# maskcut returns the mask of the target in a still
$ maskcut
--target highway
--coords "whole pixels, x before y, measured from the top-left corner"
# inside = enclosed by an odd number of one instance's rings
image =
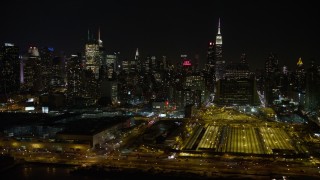
[[[149,169],[157,170],[157,172],[169,172],[194,173],[202,176],[213,177],[231,174],[248,175],[253,175],[270,179],[270,176],[275,174],[287,176],[304,176],[320,178],[320,169],[311,161],[304,159],[296,159],[292,160],[281,158],[276,159],[270,158],[244,157],[227,155],[223,156],[205,157],[197,157],[185,156],[183,157],[178,154],[173,158],[169,158],[164,154],[148,153],[150,154],[128,154],[124,155],[120,153],[107,156],[103,155],[88,157],[81,155],[65,155],[53,153],[39,153],[35,154],[29,155],[16,154],[15,158],[23,158],[28,162],[34,162],[62,164],[68,164],[80,166],[87,166],[97,165],[101,167],[105,167],[107,169],[110,167],[117,167],[121,169],[136,169],[148,171]]]

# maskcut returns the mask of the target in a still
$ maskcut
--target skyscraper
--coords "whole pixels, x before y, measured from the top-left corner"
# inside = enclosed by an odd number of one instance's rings
[[[241,105],[259,105],[259,101],[256,86],[256,81],[253,79],[233,79],[231,80],[223,79],[217,82],[215,102],[220,105],[236,105],[234,104]]]
[[[278,98],[279,98],[280,92],[280,88],[279,90],[280,84],[280,71],[278,63],[278,58],[276,54],[272,53],[270,53],[266,61],[265,62],[265,74],[264,89],[265,93],[266,105],[268,106],[272,105],[274,100]]]
[[[294,89],[298,92],[303,92],[305,91],[306,75],[306,74],[303,62],[301,57],[300,57],[297,63],[297,65],[295,73],[295,82]]]
[[[133,73],[137,71],[139,69],[138,64],[139,66],[139,52],[137,47],[135,54],[135,56],[133,60],[130,60],[130,66],[129,64],[130,68],[130,72],[134,72]]]
[[[224,78],[224,71],[225,61],[223,60],[222,53],[222,39],[220,23],[220,19],[219,17],[218,27],[218,31],[216,36],[215,53],[215,66],[216,64],[215,71],[216,81]]]
[[[106,67],[107,77],[108,79],[112,79],[115,78],[116,74],[116,66],[118,62],[118,55],[115,51],[113,54],[110,54],[106,55]]]
[[[156,64],[157,59],[156,56],[151,56],[150,66],[152,71],[152,73],[156,72],[157,68],[157,62]]]
[[[151,71],[150,70],[151,56],[147,56],[145,59],[145,60],[142,65],[143,69],[142,67],[142,71],[145,73],[143,74],[147,74]]]
[[[182,67],[182,72],[184,75],[187,74],[191,74],[192,72],[192,66],[193,66],[192,62],[188,57],[188,56],[189,55],[183,54],[181,56],[180,54]]]
[[[240,58],[240,63],[245,64],[247,64],[248,66],[247,57],[246,53],[242,53],[241,57]]]
[[[19,48],[13,44],[9,43],[6,43],[1,47],[0,52],[0,95],[3,94],[7,94],[5,95],[18,91],[20,86],[20,65],[19,52]]]
[[[209,92],[213,93],[214,91],[214,86],[216,78],[215,77],[215,56],[214,43],[210,41],[208,45],[207,54],[207,61],[205,69],[206,70],[205,77],[206,86],[209,91]]]
[[[41,69],[42,69],[41,73],[42,89],[45,91],[43,92],[48,92],[50,88],[50,84],[52,77],[52,69],[54,54],[54,49],[49,47],[44,47],[39,49],[39,52],[41,60]]]
[[[138,72],[141,72],[142,68],[142,64],[139,54],[138,47],[136,50],[134,61],[135,61],[136,69]]]
[[[86,69],[91,70],[93,73],[95,77],[95,79],[98,79],[99,77],[99,69],[101,65],[101,60],[99,50],[100,47],[102,47],[102,41],[99,39],[98,42],[94,41],[92,37],[90,39],[90,33],[88,30],[88,41],[85,46],[86,67]],[[100,39],[100,34],[99,32],[99,37]]]
[[[214,67],[215,65],[215,61],[214,63],[215,57],[214,44],[213,42],[209,42],[208,46],[207,55],[207,66]]]
[[[34,47],[29,47],[27,55],[23,57],[23,77],[24,77],[22,85],[22,89],[25,91],[30,92],[34,92],[40,90],[41,90],[41,70],[42,72],[41,65],[41,61],[38,48],[33,46]]]
[[[305,109],[308,111],[315,111],[319,110],[320,104],[319,95],[320,97],[320,75],[317,69],[317,66],[313,60],[311,63],[311,67],[307,69],[306,76],[306,90]]]
[[[103,47],[103,43],[101,39],[101,38],[100,34],[101,36],[100,31],[100,27],[98,30],[98,45],[99,47]]]
[[[58,56],[54,58],[52,64],[52,76],[50,86],[51,86],[50,91],[53,92],[63,92],[65,87],[66,81],[66,58],[63,56]]]
[[[266,61],[265,62],[265,72],[267,77],[271,77],[270,76],[274,75],[274,73],[279,71],[278,63],[278,59],[277,55],[273,54],[275,53],[270,53]]]
[[[77,98],[81,97],[81,96],[83,92],[82,84],[83,78],[83,70],[81,66],[81,61],[82,61],[80,52],[76,55],[71,55],[71,57],[67,59],[67,68],[68,70],[66,76],[67,74],[67,97],[68,103],[69,103],[73,104]]]
[[[240,62],[238,63],[232,62],[225,66],[225,71],[224,73],[225,79],[231,80],[232,78],[233,80],[240,79],[249,79],[250,77],[250,73],[249,66],[246,59],[246,54],[244,53],[243,52],[240,58]]]

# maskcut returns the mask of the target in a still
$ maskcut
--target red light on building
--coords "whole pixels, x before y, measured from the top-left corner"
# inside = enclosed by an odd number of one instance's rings
[[[192,65],[190,61],[191,60],[186,60],[183,62],[183,66],[191,66]]]
[[[169,105],[169,101],[165,101],[165,105],[168,106]]]

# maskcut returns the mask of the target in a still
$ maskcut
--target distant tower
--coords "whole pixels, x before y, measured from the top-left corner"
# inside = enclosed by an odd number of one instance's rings
[[[98,43],[99,47],[103,47],[103,43],[101,39],[100,32],[100,27],[98,30]]]
[[[130,72],[135,72],[139,69],[138,65],[139,67],[139,61],[138,63],[139,59],[139,52],[137,47],[135,54],[135,56],[133,60],[130,60]]]
[[[137,47],[134,60],[136,64],[137,71],[140,72],[142,71],[142,64],[141,60],[139,56],[139,52]]]
[[[301,56],[298,60],[297,65],[298,67],[302,67],[303,66],[303,62]]]
[[[300,57],[297,63],[297,67],[295,73],[296,77],[295,75],[296,80],[295,85],[295,89],[299,92],[303,92],[305,91],[306,75],[305,69],[304,65],[302,61],[302,58]]]
[[[243,52],[240,58],[240,63],[245,64],[247,64],[247,55],[244,53]]]
[[[220,23],[220,19],[219,17],[218,28],[218,32],[216,36],[215,53],[215,60],[216,65],[215,70],[216,80],[223,79],[224,77],[224,69],[225,61],[223,61],[222,54],[222,39]]]

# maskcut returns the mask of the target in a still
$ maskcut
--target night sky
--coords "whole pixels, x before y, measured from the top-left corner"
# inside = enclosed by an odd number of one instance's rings
[[[141,56],[153,55],[158,56],[166,55],[171,63],[179,60],[180,54],[187,54],[192,59],[197,54],[200,58],[201,64],[205,64],[208,41],[215,39],[217,31],[218,18],[221,17],[221,30],[223,38],[223,45],[224,57],[227,62],[235,62],[239,61],[241,53],[245,52],[252,70],[264,67],[264,62],[269,53],[273,52],[278,54],[281,65],[286,65],[292,69],[300,56],[306,63],[312,58],[320,63],[320,40],[319,36],[320,30],[320,22],[319,7],[312,1],[305,1],[297,3],[290,1],[283,2],[273,1],[211,1],[205,0],[185,1],[137,1],[109,0],[105,1],[89,0],[62,0],[44,1],[9,0],[1,2],[0,10],[1,14],[0,43],[10,42],[17,44],[24,52],[29,45],[54,47],[57,52],[69,54],[84,51],[84,43],[86,42],[88,29],[95,33],[96,38],[99,26],[101,30],[101,38],[108,53],[118,50],[121,54],[120,59],[134,58],[135,49],[139,48]]]

